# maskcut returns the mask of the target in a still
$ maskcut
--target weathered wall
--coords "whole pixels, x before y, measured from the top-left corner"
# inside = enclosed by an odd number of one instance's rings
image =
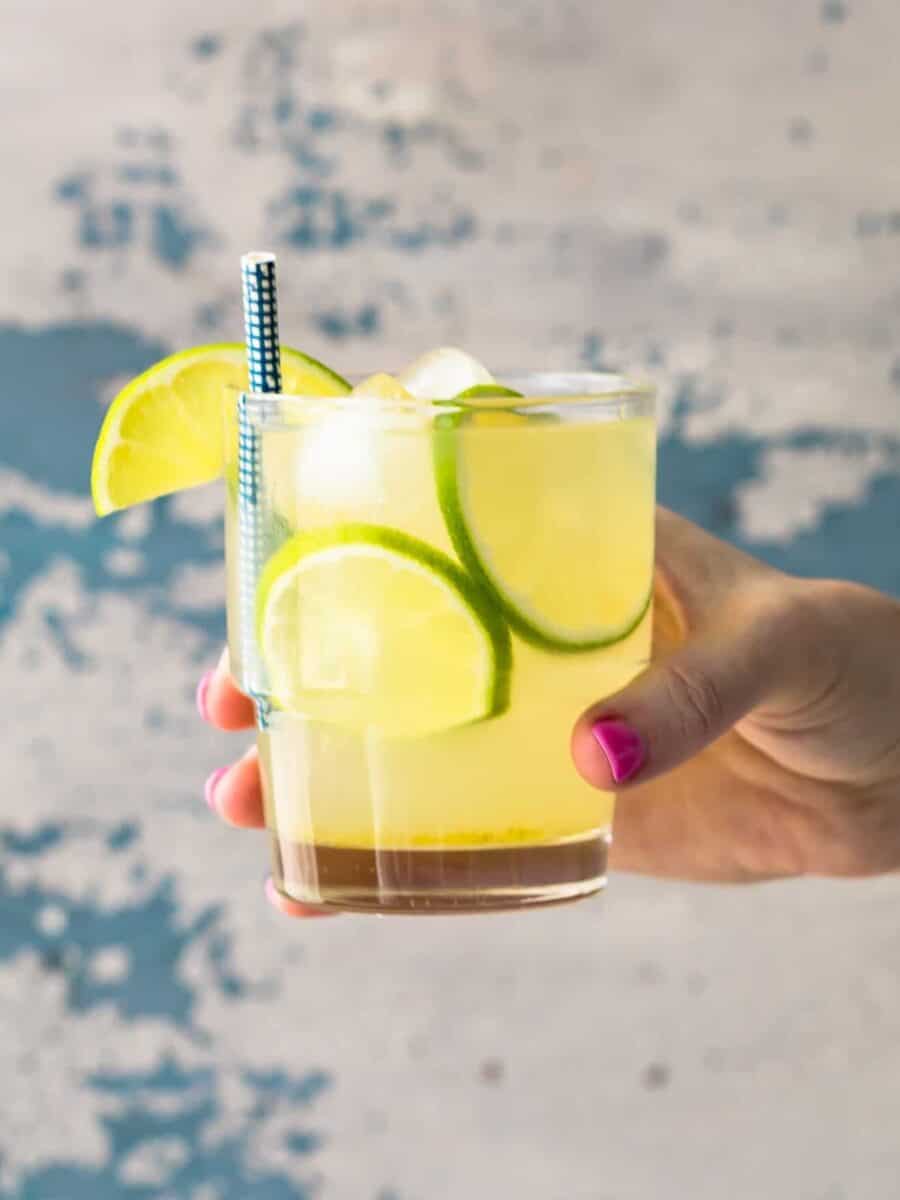
[[[236,749],[198,725],[190,695],[222,634],[219,494],[191,495],[95,524],[85,492],[90,449],[103,404],[123,379],[175,346],[240,336],[238,253],[253,246],[280,251],[284,337],[343,368],[389,367],[434,342],[459,341],[492,363],[642,365],[658,373],[665,394],[660,489],[667,502],[776,563],[811,573],[846,574],[900,592],[897,398],[900,387],[900,157],[897,152],[899,10],[893,0],[761,0],[751,5],[702,0],[356,0],[194,0],[131,4],[4,0],[0,52],[5,180],[0,196],[0,675],[6,686],[0,913],[0,1196],[14,1200],[283,1200],[315,1194],[334,1200],[714,1200],[883,1200],[897,1191],[900,989],[896,883],[798,884],[732,892],[617,879],[604,902],[525,918],[292,926],[263,906],[264,843],[215,826],[201,800],[202,778]]]

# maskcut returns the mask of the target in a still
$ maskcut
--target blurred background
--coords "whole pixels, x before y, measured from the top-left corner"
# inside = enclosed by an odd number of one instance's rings
[[[135,3],[4,0],[0,64],[4,180],[0,204],[0,673],[7,702],[0,740],[5,786],[0,852],[0,1200],[662,1200],[886,1200],[900,1175],[900,884],[803,882],[732,890],[615,877],[605,899],[547,913],[466,920],[287,922],[264,905],[265,839],[221,828],[201,799],[204,776],[244,748],[200,725],[192,690],[223,639],[222,497],[213,487],[95,523],[87,494],[91,446],[105,405],[126,378],[177,347],[241,337],[238,254],[252,247],[279,252],[283,337],[344,371],[390,369],[432,344],[458,342],[492,365],[645,367],[663,388],[660,496],[673,507],[776,564],[805,573],[845,575],[900,593],[900,157],[897,152],[899,8],[894,0],[762,0],[742,6],[710,0],[188,0]]]

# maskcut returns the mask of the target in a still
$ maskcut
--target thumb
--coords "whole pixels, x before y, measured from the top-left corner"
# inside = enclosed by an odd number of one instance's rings
[[[653,665],[624,689],[589,709],[577,722],[572,738],[572,754],[579,773],[594,786],[609,791],[630,783],[644,782],[675,767],[706,748],[757,705],[769,689],[771,656],[761,651],[760,640],[751,629],[710,630],[697,635],[663,661]]]

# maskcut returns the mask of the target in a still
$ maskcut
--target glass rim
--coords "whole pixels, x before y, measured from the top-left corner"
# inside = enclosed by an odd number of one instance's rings
[[[516,396],[441,399],[379,400],[373,415],[413,415],[434,417],[456,412],[491,411],[529,413],[557,413],[583,419],[592,414],[601,417],[624,415],[622,409],[634,410],[634,414],[653,414],[657,393],[656,384],[648,377],[615,372],[589,371],[519,371],[499,372],[498,387],[508,387],[523,394]],[[267,422],[292,412],[310,417],[330,411],[359,412],[360,403],[371,405],[372,399],[350,393],[341,395],[316,393],[256,392],[231,385],[226,390],[237,398],[243,394],[251,419]],[[369,376],[350,376],[348,380],[354,387]]]

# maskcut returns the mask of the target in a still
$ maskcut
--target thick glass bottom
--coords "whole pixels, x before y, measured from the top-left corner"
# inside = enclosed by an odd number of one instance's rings
[[[607,832],[592,832],[589,836],[554,844],[456,849],[357,849],[293,842],[273,835],[274,883],[286,897],[305,903],[358,912],[435,915],[507,910],[561,903],[594,894],[605,886],[609,839]]]

